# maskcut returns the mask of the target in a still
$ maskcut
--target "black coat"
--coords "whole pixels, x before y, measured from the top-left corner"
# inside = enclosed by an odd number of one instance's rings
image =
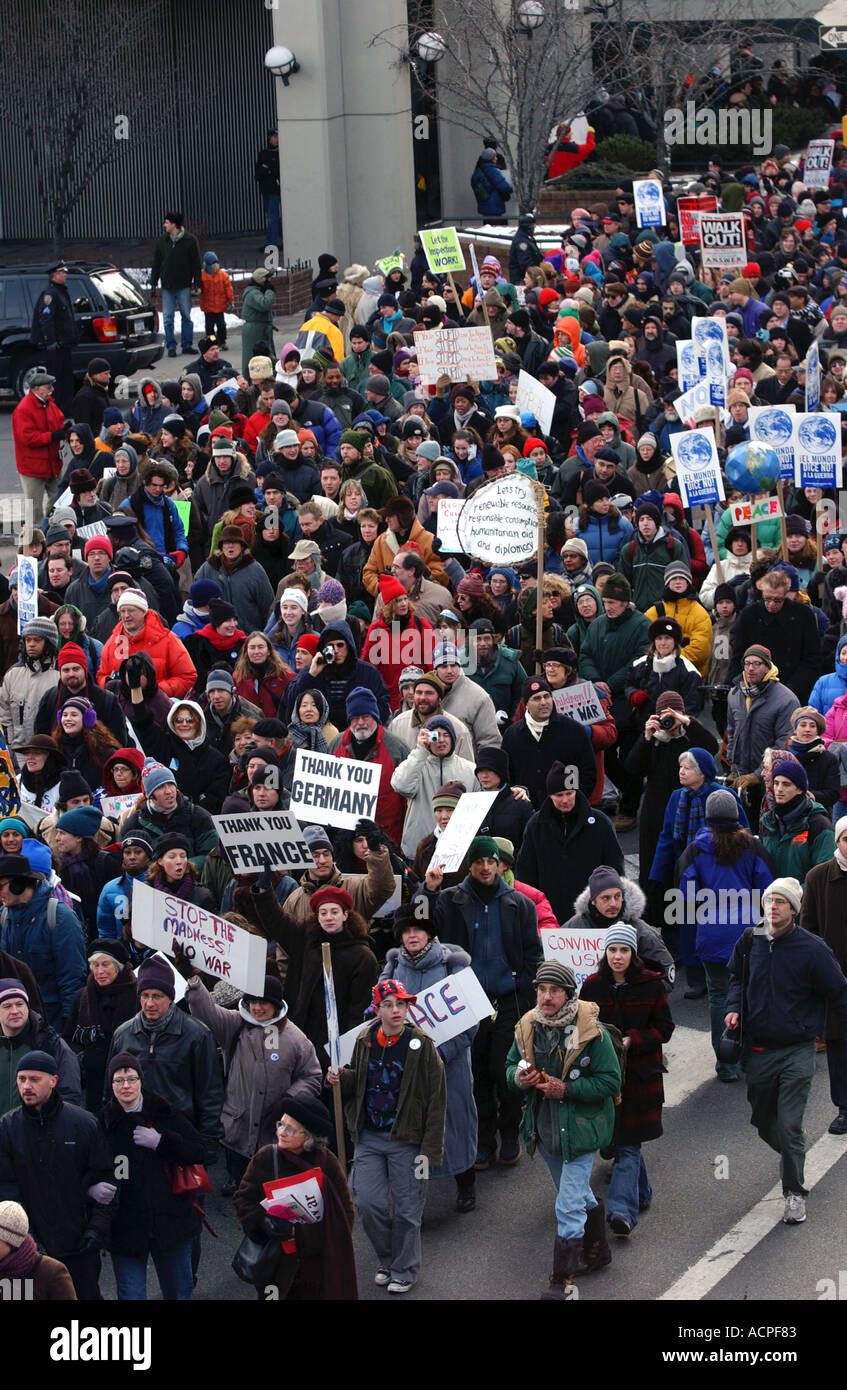
[[[787,599],[779,613],[769,614],[762,602],[751,603],[741,611],[730,632],[731,660],[727,681],[731,683],[741,674],[744,651],[752,645],[762,645],[768,649],[779,672],[780,682],[791,690],[802,704],[806,704],[813,685],[821,673],[821,645],[818,624],[810,606]]]
[[[646,779],[645,791],[638,816],[639,828],[639,883],[646,893],[649,880],[649,873],[664,820],[668,801],[672,793],[679,789],[679,755],[693,747],[700,747],[714,755],[718,752],[718,744],[712,733],[697,721],[692,720],[681,738],[662,742],[639,735],[624,763],[625,770],[634,777]]]
[[[476,834],[505,838],[511,841],[516,855],[520,847],[526,827],[535,812],[532,803],[514,796],[510,785],[506,784],[501,789]]]
[[[791,744],[791,750],[804,768],[808,776],[809,790],[813,797],[830,812],[839,800],[841,787],[839,758],[821,744],[810,746],[805,748],[798,744]]]
[[[135,974],[127,964],[109,987],[99,987],[91,975],[74,998],[64,1031],[65,1039],[80,1057],[84,1076],[85,1100],[86,1110],[97,1112],[102,1104],[109,1047],[115,1028],[135,1015],[138,1007]]]
[[[575,766],[578,771],[578,787],[588,800],[595,789],[597,775],[596,762],[588,728],[567,715],[560,714],[554,709],[549,722],[539,740],[535,739],[523,719],[507,728],[503,737],[503,747],[509,756],[511,766],[521,785],[525,786],[537,811],[546,799],[546,777],[554,761],[561,761],[566,767]]]
[[[90,701],[98,718],[116,738],[120,747],[128,747],[129,737],[125,719],[115,696],[102,689],[89,677],[86,689],[82,692]],[[70,698],[70,692],[60,681],[59,685],[46,692],[39,703],[35,718],[34,733],[51,734],[56,725],[58,712],[65,699]]]
[[[662,1108],[664,1097],[662,1067],[662,1044],[668,1041],[674,1029],[664,983],[660,975],[642,968],[638,977],[615,989],[604,972],[593,973],[582,985],[579,998],[599,1004],[599,1022],[617,1027],[624,1037],[630,1039],[620,1106],[616,1108],[614,1141],[616,1145],[631,1146],[660,1137],[662,1133]]]
[[[170,1250],[196,1237],[201,1227],[201,1216],[187,1195],[174,1195],[165,1165],[180,1164],[203,1164],[205,1157],[204,1141],[192,1124],[157,1095],[143,1088],[141,1110],[127,1114],[114,1098],[108,1101],[100,1117],[100,1124],[114,1160],[124,1157],[123,1171],[129,1173],[118,1182],[117,1207],[107,1246],[112,1253],[134,1258],[147,1258],[152,1240],[160,1250]],[[155,1151],[134,1143],[133,1134],[137,1125],[152,1126],[163,1136]]]
[[[180,790],[185,797],[212,815],[218,814],[228,790],[232,769],[227,757],[209,742],[208,736],[198,747],[192,748],[167,727],[156,724],[146,703],[131,707],[131,720],[133,728],[145,753],[159,760],[164,766],[173,770]]]
[[[164,1028],[156,1033],[148,1033],[143,1027],[143,1020],[140,1013],[116,1029],[109,1052],[110,1057],[120,1052],[127,1052],[143,1060],[145,1085],[165,1099],[200,1132],[204,1146],[205,1162],[214,1161],[222,1134],[221,1112],[224,1098],[222,1070],[213,1036],[206,1026],[174,1007]]]
[[[611,822],[599,809],[591,807],[586,796],[580,790],[577,794],[574,810],[568,818],[558,813],[548,797],[528,824],[515,865],[515,879],[538,888],[546,895],[559,922],[563,923],[573,915],[576,897],[585,887],[594,868],[602,864],[611,866],[621,875],[624,871],[623,854]]]
[[[105,410],[109,404],[109,391],[93,382],[86,376],[82,385],[75,395],[71,404],[70,416],[76,424],[87,424],[95,437],[99,434]]]

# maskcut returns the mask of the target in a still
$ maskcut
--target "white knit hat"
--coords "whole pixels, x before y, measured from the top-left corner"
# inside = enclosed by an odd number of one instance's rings
[[[19,1248],[23,1243],[29,1231],[29,1226],[27,1214],[23,1207],[15,1201],[7,1200],[0,1203],[0,1240],[4,1241],[13,1249]]]
[[[291,602],[296,603],[302,610],[304,614],[308,611],[308,602],[306,596],[302,590],[298,588],[285,588],[280,599],[280,604],[287,602]]]
[[[800,883],[796,878],[788,876],[774,879],[765,889],[762,894],[762,900],[763,904],[775,893],[785,898],[791,905],[795,913],[799,913],[802,903],[803,889]],[[847,817],[843,818],[847,822]]]
[[[134,588],[128,588],[122,592],[117,601],[116,608],[119,613],[123,606],[128,605],[137,607],[146,613],[149,609],[149,605],[147,597],[140,589]]]

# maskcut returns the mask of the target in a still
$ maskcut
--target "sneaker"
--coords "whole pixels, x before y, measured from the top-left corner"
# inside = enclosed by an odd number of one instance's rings
[[[499,1163],[504,1166],[515,1166],[520,1160],[520,1145],[518,1139],[501,1140],[499,1155]]]
[[[477,1152],[474,1163],[475,1171],[486,1171],[494,1160],[497,1155],[480,1149]]]
[[[843,1135],[847,1134],[847,1110],[839,1109],[838,1113],[828,1128],[829,1133],[837,1135]]]
[[[628,1237],[631,1233],[633,1228],[631,1223],[625,1216],[618,1214],[612,1214],[609,1219],[609,1223],[612,1230],[615,1235],[623,1237]]]
[[[403,1294],[409,1292],[414,1285],[415,1280],[403,1280],[392,1278],[388,1284],[388,1292],[394,1294]]]
[[[390,1284],[392,1278],[390,1269],[385,1267],[379,1267],[376,1272],[374,1282],[377,1286],[386,1286]]]
[[[806,1220],[806,1206],[804,1197],[798,1194],[788,1193],[785,1200],[785,1211],[782,1219],[784,1224],[800,1224]]]

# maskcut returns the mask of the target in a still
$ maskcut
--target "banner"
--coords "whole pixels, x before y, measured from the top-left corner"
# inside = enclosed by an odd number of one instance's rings
[[[779,518],[782,514],[782,509],[779,497],[774,496],[729,503],[728,507],[731,514],[733,526],[754,524],[775,518]]]
[[[818,411],[820,407],[820,394],[821,372],[820,358],[818,341],[814,340],[808,350],[805,362],[806,379],[805,386],[805,410],[809,413]]]
[[[542,944],[545,960],[556,961],[569,967],[573,971],[578,989],[591,974],[595,973],[603,954],[606,929],[602,928],[596,931],[566,930],[562,927],[556,928],[541,927]]]
[[[735,213],[701,213],[700,219],[701,268],[742,269],[747,262],[743,212]]]
[[[16,562],[18,584],[17,595],[17,630],[19,637],[24,626],[38,615],[38,563],[34,556],[19,555]]]
[[[248,993],[261,996],[266,974],[267,944],[265,940],[192,903],[185,902],[171,894],[154,889],[141,879],[133,883],[131,929],[132,937],[172,958],[174,941],[179,944],[196,969],[218,977]]]
[[[830,139],[816,139],[810,141],[807,148],[802,182],[806,188],[819,188],[828,189],[830,181],[830,176],[834,153],[835,142]]]
[[[677,213],[680,229],[681,239],[684,246],[699,246],[700,242],[699,229],[699,217],[701,212],[717,212],[717,199],[715,195],[704,195],[681,196],[677,201]]]
[[[528,412],[533,414],[543,434],[547,435],[551,433],[553,417],[557,399],[553,391],[546,387],[527,372],[521,369],[518,378],[518,387],[515,401],[515,405],[519,412]]]
[[[464,270],[465,263],[456,228],[445,228],[422,230],[418,232],[427,261],[428,266],[431,271],[438,274],[446,274]]]
[[[437,841],[428,869],[440,867],[449,874],[458,870],[471,843],[491,806],[499,793],[499,788],[492,791],[465,792],[460,798],[446,827]]]
[[[794,418],[795,485],[799,487],[813,486],[824,487],[841,487],[840,412],[809,413],[797,412]]]
[[[591,724],[605,720],[606,716],[596,690],[590,681],[584,681],[553,691],[554,705],[560,713],[568,715],[582,724]]]
[[[418,333],[414,339],[422,385],[435,385],[439,377],[447,375],[452,383],[465,381],[496,380],[496,367],[492,336],[488,326],[462,328],[445,328]]]
[[[749,437],[751,441],[761,443],[772,449],[777,455],[780,461],[780,478],[790,480],[794,478],[794,424],[795,406],[790,404],[782,404],[777,406],[752,406],[748,408]]]
[[[268,868],[284,871],[314,868],[314,861],[296,818],[288,812],[255,813],[251,812],[213,816],[213,822],[234,874],[256,872]]]
[[[678,432],[670,436],[671,450],[676,463],[679,488],[684,508],[725,500],[719,460],[713,427],[708,426],[685,432]]]
[[[463,504],[457,526],[462,552],[487,564],[510,565],[528,561],[536,554],[539,528],[539,506],[543,506],[546,495],[542,486],[518,472],[479,487]]]
[[[698,316],[692,322],[691,340],[697,354],[700,377],[710,379],[722,376],[724,380],[734,370],[729,351],[729,344],[725,320],[714,317]]]
[[[448,553],[462,553],[462,546],[458,536],[457,523],[464,504],[464,498],[443,497],[438,501],[437,518],[437,536],[441,543],[441,551]]]
[[[635,207],[636,223],[639,228],[663,227],[666,222],[666,214],[662,183],[658,179],[633,180],[633,192]]]
[[[408,1020],[426,1033],[437,1046],[466,1031],[494,1013],[493,1007],[472,969],[468,967],[435,983],[417,996],[416,1004],[409,1004]],[[339,1041],[340,1065],[347,1065],[352,1057],[355,1044],[363,1029],[363,1025],[358,1025],[341,1036]],[[324,1044],[325,1051],[329,1052],[328,1044]]]
[[[332,825],[352,830],[360,818],[375,819],[382,766],[378,763],[359,761],[301,749],[297,749],[290,805],[290,809],[300,822],[306,824]]]

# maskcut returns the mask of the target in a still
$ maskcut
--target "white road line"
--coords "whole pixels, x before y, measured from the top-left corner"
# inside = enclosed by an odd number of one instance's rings
[[[784,1206],[782,1188],[779,1182],[728,1232],[698,1261],[661,1295],[657,1301],[701,1300],[780,1223]],[[805,1169],[806,1186],[810,1191],[847,1152],[844,1139],[825,1133],[807,1153]]]
[[[664,1075],[665,1108],[676,1107],[683,1103],[691,1094],[709,1081],[715,1081],[715,1059],[711,1044],[710,1032],[678,1025],[664,1049],[669,1067],[668,1073]]]

